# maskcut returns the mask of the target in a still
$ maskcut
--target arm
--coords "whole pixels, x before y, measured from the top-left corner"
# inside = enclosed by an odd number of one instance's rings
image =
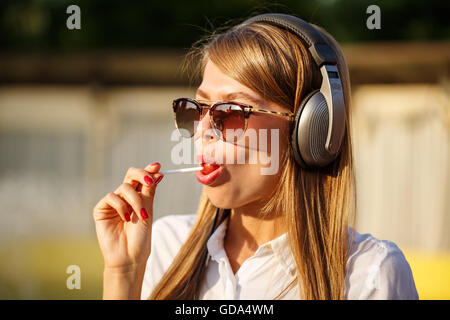
[[[121,299],[137,300],[141,298],[141,291],[145,270],[145,263],[144,265],[116,268],[105,268],[103,275],[103,299],[107,300],[114,299],[114,300]]]
[[[402,252],[395,244],[391,243],[386,249],[386,253],[378,266],[369,266],[369,271],[366,283],[365,299],[378,300],[418,300],[419,298],[410,266]]]
[[[139,299],[146,265],[151,249],[151,245],[153,213],[153,202],[156,186],[163,176],[159,172],[160,164],[156,163],[148,166],[144,169],[130,168],[127,173],[122,184],[113,192],[108,193],[105,197],[100,200],[94,208],[93,213],[99,245],[103,255],[105,265],[103,277],[104,282],[103,289],[103,299]]]

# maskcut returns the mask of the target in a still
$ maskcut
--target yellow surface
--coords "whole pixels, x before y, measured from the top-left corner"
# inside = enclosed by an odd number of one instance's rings
[[[95,238],[89,239],[41,239],[37,241],[29,241],[4,243],[0,244],[0,299],[102,299],[102,282],[103,260]],[[450,299],[450,252],[444,253],[431,253],[410,249],[401,248],[411,267],[420,299]],[[81,270],[81,290],[68,290],[66,286],[66,280],[68,276],[66,269],[68,265],[78,265]]]
[[[39,241],[17,241],[0,244],[0,299],[102,299],[102,283],[103,261],[96,239],[55,239],[39,239]],[[81,289],[68,290],[66,283],[67,279],[70,275],[66,273],[68,265],[78,265],[81,271]]]
[[[432,253],[411,249],[402,249],[403,252],[411,267],[415,281],[416,286],[420,299],[450,299],[450,252]]]

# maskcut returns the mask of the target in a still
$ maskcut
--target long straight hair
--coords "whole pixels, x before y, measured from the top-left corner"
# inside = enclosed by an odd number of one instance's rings
[[[350,85],[348,71],[343,54],[335,40],[321,28],[316,27],[332,46],[338,58],[338,67],[342,78],[346,111],[346,130],[340,154],[334,162],[325,168],[306,170],[296,164],[289,145],[281,161],[280,178],[276,187],[260,212],[261,217],[270,212],[284,216],[290,248],[295,261],[297,273],[296,280],[291,283],[275,298],[279,298],[293,286],[298,285],[301,299],[344,299],[346,264],[352,236],[348,231],[356,212],[355,182],[350,134]],[[216,31],[196,43],[188,54],[186,68],[192,75],[196,71],[203,74],[206,63],[210,60],[224,73],[253,90],[267,100],[287,108],[293,112],[297,111],[302,100],[308,93],[320,87],[321,75],[303,41],[286,30],[262,22],[238,25],[221,32]],[[216,209],[203,191],[198,208],[196,220],[188,238],[148,299],[193,299],[197,279],[204,279],[204,268],[200,268],[206,245]],[[217,225],[226,218],[222,210]],[[280,143],[289,144],[288,140]]]

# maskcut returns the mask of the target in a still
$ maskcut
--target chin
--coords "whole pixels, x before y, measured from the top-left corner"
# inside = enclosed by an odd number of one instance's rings
[[[225,188],[221,188],[220,186],[216,187],[212,187],[206,186],[205,189],[207,195],[210,202],[216,207],[226,209],[232,209],[240,206],[239,201],[240,200],[236,199],[233,195],[234,193],[230,190],[225,190]]]

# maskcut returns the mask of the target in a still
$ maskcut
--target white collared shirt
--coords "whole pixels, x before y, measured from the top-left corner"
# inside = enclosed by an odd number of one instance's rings
[[[275,298],[295,279],[296,271],[295,263],[287,241],[287,233],[258,247],[254,255],[243,262],[238,271],[234,275],[223,245],[228,220],[224,220],[210,237],[207,243],[207,247],[210,259],[206,269],[206,274],[199,293],[199,299],[260,300],[266,300]],[[392,242],[384,240],[379,240],[368,234],[360,234],[355,231],[352,249],[348,258],[345,285],[345,299],[419,299],[410,267],[400,249]],[[187,238],[195,220],[196,215],[171,215],[157,220],[153,223],[151,253],[147,263],[142,289],[141,298],[146,300],[153,289],[170,265]],[[299,299],[299,290],[296,283],[277,298],[282,299]]]

